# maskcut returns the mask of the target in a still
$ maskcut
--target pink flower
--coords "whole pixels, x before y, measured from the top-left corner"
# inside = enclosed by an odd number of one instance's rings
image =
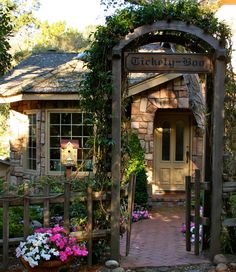
[[[52,230],[53,233],[56,233],[61,232],[66,233],[66,231],[63,227],[57,226],[55,226]]]
[[[61,251],[60,254],[60,260],[62,261],[66,261],[68,257],[67,254],[63,251]]]
[[[58,240],[57,239],[56,244],[60,249],[63,249],[65,246],[65,244],[63,240]]]
[[[65,250],[65,253],[68,255],[73,255],[73,252],[71,248],[67,246]]]
[[[54,242],[61,238],[61,235],[59,234],[55,234],[52,236],[50,236],[50,241],[53,241]]]

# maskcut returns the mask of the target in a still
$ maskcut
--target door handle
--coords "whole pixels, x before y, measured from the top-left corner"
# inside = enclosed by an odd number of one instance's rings
[[[189,151],[186,151],[186,163],[190,162],[189,161]]]

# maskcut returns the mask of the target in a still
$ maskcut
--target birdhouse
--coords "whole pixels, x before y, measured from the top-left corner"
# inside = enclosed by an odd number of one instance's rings
[[[61,140],[61,144],[60,155],[61,164],[67,166],[76,166],[77,164],[77,151],[79,147],[78,141],[76,140]]]

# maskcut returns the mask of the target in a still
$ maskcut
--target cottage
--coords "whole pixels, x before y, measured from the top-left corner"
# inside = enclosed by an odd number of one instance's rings
[[[18,65],[8,74],[3,77],[0,82],[0,103],[10,103],[10,126],[11,130],[10,145],[10,161],[11,165],[10,182],[16,185],[42,175],[62,175],[66,167],[60,163],[60,147],[61,140],[76,140],[78,144],[78,159],[77,163],[82,166],[78,169],[82,176],[92,170],[92,157],[86,144],[89,136],[92,132],[92,126],[86,122],[86,113],[81,112],[79,108],[79,84],[85,70],[83,66],[83,61],[79,59],[75,53],[62,53],[51,51],[32,55]],[[137,132],[142,146],[145,152],[145,156],[148,178],[150,199],[155,200],[163,196],[167,192],[184,192],[184,177],[193,173],[194,169],[203,167],[203,141],[202,132],[204,128],[204,87],[197,75],[167,74],[138,74],[130,74],[128,95],[131,99],[131,128]]]
[[[9,73],[2,78],[0,83],[1,103],[10,103],[10,128],[11,132],[10,141],[10,161],[11,165],[10,182],[14,184],[18,184],[42,175],[57,175],[63,173],[65,166],[61,165],[60,160],[60,143],[62,139],[68,140],[72,139],[77,140],[79,144],[78,155],[78,163],[92,160],[88,155],[88,149],[85,144],[92,129],[91,125],[85,124],[86,114],[80,112],[78,103],[79,99],[79,85],[81,77],[84,72],[82,61],[78,60],[76,53],[60,53],[52,51],[53,52],[40,53],[34,54],[22,62]],[[91,163],[88,163],[82,167],[81,172],[85,172]]]

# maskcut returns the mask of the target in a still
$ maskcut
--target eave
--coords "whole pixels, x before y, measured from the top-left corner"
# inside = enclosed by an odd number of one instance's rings
[[[28,94],[19,94],[17,95],[0,97],[0,104],[17,102],[24,101],[32,101],[37,100],[41,101],[50,100],[58,100],[62,101],[63,100],[67,101],[72,100],[79,100],[79,96],[77,93],[67,94],[44,94],[30,94],[26,93]]]
[[[148,79],[136,84],[129,87],[128,92],[128,97],[132,96],[147,90],[154,87],[172,80],[181,76],[183,75],[181,74],[176,74],[172,73],[168,74],[159,74],[156,76]]]

